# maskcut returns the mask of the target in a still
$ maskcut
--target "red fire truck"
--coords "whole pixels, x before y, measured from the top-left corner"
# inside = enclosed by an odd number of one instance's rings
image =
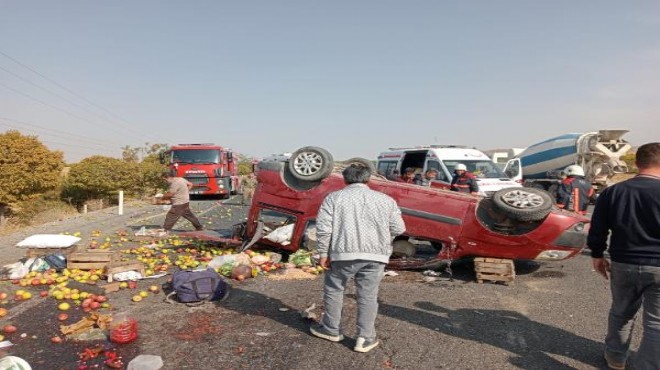
[[[169,169],[178,176],[186,179],[194,185],[190,193],[201,195],[219,195],[224,198],[239,191],[238,162],[238,156],[230,149],[209,143],[202,144],[178,144],[172,146],[161,155],[161,162],[168,165]]]

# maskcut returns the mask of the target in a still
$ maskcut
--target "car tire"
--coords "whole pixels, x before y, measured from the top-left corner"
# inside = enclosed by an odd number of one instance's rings
[[[334,161],[332,156],[327,150],[318,147],[308,146],[296,150],[291,156],[287,164],[287,167],[291,176],[298,180],[314,182],[319,181],[330,175],[334,167]]]
[[[416,246],[412,243],[407,240],[395,240],[392,245],[392,256],[397,257],[413,257],[416,253]]]
[[[368,168],[371,174],[374,175],[376,172],[375,166],[374,166],[373,162],[367,159],[362,158],[358,157],[354,157],[356,158],[351,158],[343,162],[346,166],[348,166],[352,164],[360,165]]]
[[[538,221],[544,219],[550,212],[554,203],[551,197],[546,191],[538,189],[525,187],[503,188],[493,195],[492,199],[496,209],[500,211],[508,217],[517,221]]]

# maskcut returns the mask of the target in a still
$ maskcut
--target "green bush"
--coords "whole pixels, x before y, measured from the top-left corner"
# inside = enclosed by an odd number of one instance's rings
[[[91,199],[106,199],[116,204],[118,197],[118,192],[122,189],[127,196],[140,195],[142,184],[142,174],[138,163],[128,162],[115,158],[100,156],[94,156],[83,159],[80,163],[72,165],[65,181],[62,194],[63,198],[69,199],[78,206]]]

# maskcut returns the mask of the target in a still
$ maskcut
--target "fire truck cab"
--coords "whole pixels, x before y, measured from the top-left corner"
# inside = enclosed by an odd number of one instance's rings
[[[161,155],[161,163],[166,164],[173,175],[184,178],[194,185],[189,194],[204,195],[219,195],[224,198],[239,192],[240,183],[238,176],[238,156],[230,149],[209,143],[201,144],[181,144],[173,145]]]

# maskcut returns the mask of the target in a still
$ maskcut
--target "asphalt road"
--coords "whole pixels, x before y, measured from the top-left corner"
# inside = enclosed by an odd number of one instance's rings
[[[233,283],[234,289],[228,301],[193,308],[178,304],[172,305],[156,299],[133,304],[128,291],[114,293],[111,297],[114,306],[135,316],[139,323],[139,341],[118,348],[127,361],[137,354],[162,355],[166,369],[508,369],[593,369],[606,368],[602,356],[602,344],[610,298],[608,283],[592,270],[589,256],[581,255],[568,261],[549,263],[520,262],[516,264],[517,277],[514,284],[475,283],[471,263],[453,265],[454,277],[443,276],[435,282],[422,282],[420,272],[403,272],[398,276],[385,278],[380,290],[380,310],[376,325],[382,345],[367,354],[352,352],[355,335],[356,302],[353,287],[347,292],[344,314],[344,334],[348,337],[341,343],[331,343],[307,334],[310,321],[301,317],[299,312],[316,303],[315,314],[322,313],[322,278],[310,280],[274,280],[264,277]],[[58,330],[52,303],[45,300],[34,304],[11,318],[11,322],[28,334],[27,339],[19,339],[10,353],[27,359],[37,369],[76,369],[76,354],[84,345],[67,342],[55,346],[45,339]],[[122,228],[162,224],[163,212],[158,206],[136,206],[133,214],[121,217],[102,212],[74,221],[60,221],[27,232],[46,232],[103,230],[109,232]],[[193,207],[208,228],[226,232],[231,224],[243,219],[246,209],[233,200],[223,204],[212,201],[193,201]],[[5,237],[0,244],[3,262],[16,253],[12,244],[24,234]],[[632,347],[637,347],[641,333],[637,328]],[[187,221],[181,221],[176,228],[191,229]],[[141,289],[153,282],[140,282]],[[5,281],[0,289],[8,287]]]

